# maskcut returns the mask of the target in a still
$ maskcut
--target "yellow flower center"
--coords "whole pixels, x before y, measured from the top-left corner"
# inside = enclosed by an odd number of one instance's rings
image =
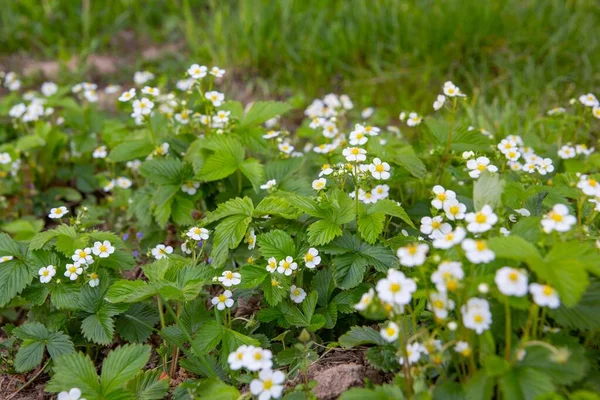
[[[481,314],[476,314],[474,317],[474,321],[477,323],[482,323],[484,318],[483,317]]]
[[[479,164],[478,163],[477,168],[480,171],[484,171],[486,168],[487,167],[483,164]]]
[[[312,254],[308,253],[305,256],[305,261],[309,262],[313,260],[314,258],[314,256]]]
[[[563,220],[563,216],[559,214],[554,212],[550,212],[549,214],[550,218],[556,222],[561,222]]]
[[[232,279],[233,277],[233,273],[231,272],[226,272],[225,275],[226,279]]]
[[[552,295],[554,291],[550,286],[546,285],[545,285],[542,290],[544,295],[548,296]]]
[[[105,252],[107,251],[107,247],[105,245],[101,245],[100,247],[99,245],[99,249],[101,252]]]
[[[455,215],[459,213],[459,207],[455,205],[456,206],[453,206],[449,207],[449,212],[453,215]]]
[[[75,273],[77,268],[75,266],[71,266],[70,268],[69,266],[69,272],[71,273]]]
[[[79,253],[79,257],[81,258],[85,258],[87,255],[88,254],[84,251],[80,251]]]
[[[383,172],[384,170],[384,166],[381,164],[378,165],[377,164],[375,168],[377,172]]]
[[[260,352],[256,352],[254,355],[254,359],[257,360],[261,360],[262,358],[262,353]]]
[[[201,232],[202,231],[198,228],[195,228],[193,232],[196,234],[200,234]]]
[[[354,155],[358,155],[359,153],[359,149],[357,148],[353,148],[352,147],[351,152]]]
[[[446,193],[441,193],[436,195],[436,198],[441,201],[445,201],[447,198],[447,197]]]
[[[222,303],[226,301],[227,297],[223,294],[221,294],[218,296],[219,302],[221,302]]]
[[[270,379],[265,379],[267,380],[263,381],[263,386],[265,390],[269,390],[271,389],[273,385],[273,381]]]
[[[414,245],[409,245],[408,247],[407,245],[407,250],[410,255],[415,255],[417,252],[417,247]]]
[[[386,330],[386,332],[388,336],[392,336],[395,335],[396,331],[395,328],[391,327],[387,327]]]
[[[446,284],[447,290],[451,291],[455,291],[458,287],[458,283],[455,279],[451,279],[446,282]]]
[[[484,241],[482,241],[478,240],[477,242],[476,240],[476,249],[479,251],[483,251],[487,249],[487,247]]]
[[[444,302],[441,300],[435,300],[433,303],[433,307],[439,309],[443,309],[444,307]]]
[[[487,216],[481,212],[477,212],[475,217],[475,221],[480,224],[485,223],[487,220]]]
[[[510,272],[508,276],[510,281],[515,282],[518,280],[518,273],[513,271],[514,272]]]
[[[90,275],[91,279],[97,279],[99,277],[97,273],[91,273]]]
[[[45,278],[46,277],[49,275],[49,271],[47,270],[46,270],[42,272],[42,274]]]
[[[401,289],[401,285],[398,283],[392,283],[389,288],[392,293],[396,293],[400,291]]]
[[[439,229],[441,225],[442,224],[438,221],[433,221],[431,225],[433,229]]]
[[[300,295],[300,291],[299,289],[295,289],[293,293],[295,296],[299,296]]]

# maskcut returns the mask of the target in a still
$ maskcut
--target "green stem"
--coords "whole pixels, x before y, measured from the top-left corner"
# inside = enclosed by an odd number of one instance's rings
[[[511,318],[510,307],[508,301],[508,297],[506,297],[505,302],[505,321],[506,319],[505,326],[505,358],[508,362],[510,360],[511,350],[511,337],[512,333],[511,322]]]
[[[457,102],[456,98],[453,98],[453,104],[451,118],[451,125],[447,141],[445,148],[444,153],[440,166],[439,171],[440,169],[440,175],[443,175],[444,171],[444,167],[447,161],[449,154],[453,133],[455,126],[456,118]]]

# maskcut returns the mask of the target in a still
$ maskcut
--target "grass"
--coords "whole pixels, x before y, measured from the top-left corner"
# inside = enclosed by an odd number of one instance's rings
[[[186,0],[167,1],[111,0],[104,2],[85,0],[73,7],[73,2],[23,0],[6,4],[1,17],[0,47],[4,53],[24,52],[47,58],[58,57],[64,60],[74,54],[115,53],[115,39],[121,31],[134,32],[140,38],[155,43],[184,42],[184,59],[216,64],[236,71],[246,79],[249,75],[266,82],[272,92],[311,98],[332,91],[349,93],[361,104],[375,103],[428,111],[432,99],[445,79],[451,79],[463,87],[477,87],[485,100],[513,98],[517,102],[530,102],[533,98],[543,104],[581,92],[597,90],[600,85],[600,36],[593,34],[600,25],[600,7],[596,1],[574,0],[445,0],[381,0],[281,1],[249,0],[242,1]],[[178,75],[185,68],[180,57],[171,67]]]

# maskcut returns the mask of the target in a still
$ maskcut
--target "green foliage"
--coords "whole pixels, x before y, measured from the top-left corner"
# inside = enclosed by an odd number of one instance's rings
[[[26,372],[36,367],[41,363],[46,348],[53,361],[62,355],[74,352],[74,348],[73,344],[68,336],[62,332],[50,332],[43,324],[36,322],[32,322],[23,325],[17,328],[13,331],[13,335],[23,341],[15,358],[15,369],[19,372]]]

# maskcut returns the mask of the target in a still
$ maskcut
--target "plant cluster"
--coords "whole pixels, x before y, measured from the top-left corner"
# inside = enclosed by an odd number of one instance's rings
[[[0,201],[3,217],[0,238],[0,298],[4,334],[2,358],[5,373],[46,372],[50,378],[45,389],[63,399],[162,399],[169,393],[176,399],[213,398],[314,399],[310,367],[334,348],[364,352],[367,362],[384,375],[387,383],[346,391],[341,399],[424,398],[597,399],[600,315],[600,245],[597,216],[600,209],[600,163],[591,132],[600,116],[600,104],[592,93],[540,115],[538,129],[519,134],[505,134],[497,127],[470,126],[477,121],[468,94],[447,81],[435,99],[431,116],[403,110],[395,126],[371,109],[357,111],[349,96],[330,94],[307,105],[302,124],[285,118],[292,108],[284,102],[259,101],[246,105],[228,99],[218,88],[227,71],[193,63],[171,91],[170,82],[147,71],[136,72],[131,89],[84,82],[65,88],[48,81],[37,91],[22,92],[22,83],[15,73],[4,74],[0,83],[10,93],[0,103],[0,112],[7,117],[0,127]],[[117,103],[117,115],[107,114],[97,106],[101,96]],[[184,381],[170,385],[185,370]]]

